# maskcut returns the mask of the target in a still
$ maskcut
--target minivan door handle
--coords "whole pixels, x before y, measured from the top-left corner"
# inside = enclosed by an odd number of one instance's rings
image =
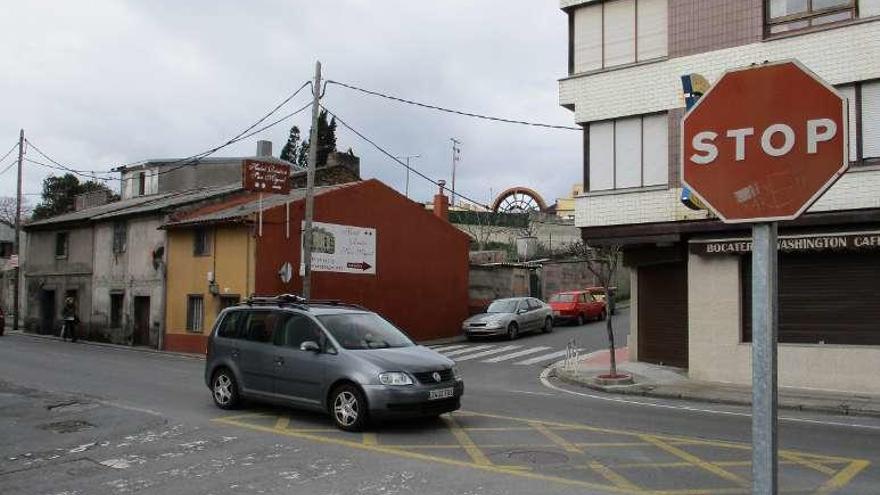
[[[284,360],[282,357],[278,356],[276,356],[274,362],[277,365],[282,365],[284,364]]]
[[[240,353],[239,349],[233,349],[231,352],[231,356],[233,359],[237,359],[240,355]]]

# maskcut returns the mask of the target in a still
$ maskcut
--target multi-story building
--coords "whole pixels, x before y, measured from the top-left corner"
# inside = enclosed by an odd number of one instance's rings
[[[744,384],[750,383],[750,258],[747,229],[722,223],[706,211],[689,209],[681,200],[679,129],[684,110],[680,76],[699,73],[713,83],[726,69],[795,58],[848,98],[851,169],[798,220],[781,224],[779,301],[780,381],[782,386],[880,393],[880,383],[873,379],[880,371],[880,251],[880,20],[880,0],[560,0],[569,22],[569,75],[560,81],[560,103],[572,111],[584,134],[583,194],[575,199],[575,221],[588,244],[621,244],[631,275],[632,303],[629,345],[633,359],[684,367],[694,379]]]

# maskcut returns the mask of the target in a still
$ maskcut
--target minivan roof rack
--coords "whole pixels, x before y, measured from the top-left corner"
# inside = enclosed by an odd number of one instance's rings
[[[310,305],[323,305],[348,307],[365,310],[368,310],[361,305],[350,303],[346,303],[336,299],[314,299],[308,300],[296,294],[262,295],[253,294],[239,304],[248,306],[269,305],[286,306],[284,305],[294,306],[300,309],[308,310]]]

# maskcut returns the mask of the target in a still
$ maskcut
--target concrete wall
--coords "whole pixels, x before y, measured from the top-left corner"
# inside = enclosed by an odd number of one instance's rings
[[[27,237],[27,256],[23,258],[24,285],[22,294],[23,308],[22,312],[24,328],[31,332],[57,332],[65,292],[69,290],[77,290],[79,316],[81,320],[80,335],[87,335],[91,328],[92,288],[91,279],[93,266],[92,245],[94,232],[91,226],[64,229],[29,231]],[[49,328],[41,328],[41,295],[43,290],[55,290],[55,305],[54,320]],[[57,232],[68,232],[68,256],[59,259],[55,254]]]
[[[165,231],[159,229],[163,218],[157,215],[124,220],[127,224],[127,239],[125,252],[113,253],[114,221],[103,222],[95,226],[92,332],[95,337],[117,343],[131,344],[134,330],[134,297],[150,297],[150,333],[148,345],[156,348],[162,325],[162,301],[164,297],[163,265],[164,257],[159,257],[154,265],[154,252],[159,252],[165,244]],[[110,328],[110,294],[115,293],[124,293],[121,328]]]
[[[471,265],[469,276],[469,287],[470,313],[482,312],[492,300],[500,298],[530,296],[529,274],[532,270],[526,268],[513,266],[487,266]]]
[[[741,301],[739,261],[737,257],[705,257],[690,255],[688,260],[689,320],[689,374],[692,379],[747,385],[751,383],[751,344],[741,342]],[[865,346],[779,344],[779,386],[867,394],[880,394],[880,383],[876,378],[880,373],[880,346]],[[635,303],[631,314],[636,314]]]
[[[202,187],[208,187],[240,183],[242,178],[241,159],[220,162],[202,161],[196,166],[187,166],[175,169],[176,165],[165,167],[158,177],[158,193],[187,190]]]
[[[211,256],[193,256],[193,229],[174,229],[168,231],[168,268],[169,274],[167,288],[165,349],[190,352],[204,352],[206,339],[221,308],[221,295],[238,295],[243,300],[254,291],[254,254],[255,242],[252,237],[252,228],[242,225],[218,226],[212,229],[213,244]],[[190,332],[186,330],[187,316],[187,301],[189,295],[202,295],[204,302],[204,324],[201,332]],[[208,272],[212,272],[220,294],[213,295],[209,289]]]

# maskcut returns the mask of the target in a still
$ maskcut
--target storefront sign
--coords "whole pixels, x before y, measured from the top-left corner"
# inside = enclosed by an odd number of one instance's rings
[[[782,252],[798,252],[836,250],[849,250],[880,249],[880,231],[870,233],[852,233],[794,236],[780,236],[777,242],[777,249]],[[693,254],[709,255],[733,255],[750,253],[752,249],[752,242],[748,239],[727,239],[723,240],[691,241],[690,250]]]
[[[287,164],[247,159],[242,162],[242,186],[246,191],[279,194],[288,194],[291,188],[290,179],[290,168]]]
[[[332,272],[362,274],[376,274],[376,229],[317,222],[312,222],[312,260],[311,271],[316,272]],[[300,275],[304,274],[304,266],[301,262],[300,269]],[[303,229],[306,227],[303,221]]]

